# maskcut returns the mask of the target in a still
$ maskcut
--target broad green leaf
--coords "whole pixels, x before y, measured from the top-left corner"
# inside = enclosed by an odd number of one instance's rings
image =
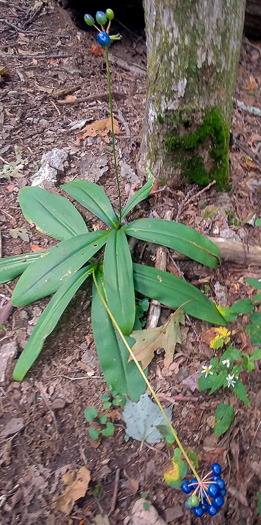
[[[187,467],[185,463],[182,459],[178,458],[175,458],[175,453],[174,451],[174,456],[171,461],[171,462],[165,469],[164,474],[164,478],[167,485],[173,488],[177,488],[180,487],[183,478],[186,476],[187,472]]]
[[[261,324],[261,312],[254,312],[251,316],[250,318],[251,322],[255,324],[260,326]]]
[[[107,384],[110,389],[119,393],[128,395],[133,401],[137,401],[146,388],[146,384],[134,362],[129,362],[129,353],[125,345],[120,337],[116,332],[102,302],[94,283],[93,284],[92,317],[92,323],[94,338],[101,367]],[[97,272],[97,278],[99,286],[104,296],[104,288],[103,283]],[[126,336],[126,338],[131,348],[135,341]]]
[[[192,285],[181,279],[167,272],[162,271],[155,268],[134,263],[133,267],[134,271],[134,286],[137,291],[147,297],[157,300],[165,305],[175,309],[182,306],[183,311],[188,314],[211,323],[221,325],[227,324],[216,307],[202,292]]]
[[[122,415],[126,425],[126,433],[132,438],[142,442],[145,441],[148,443],[158,443],[163,439],[157,427],[166,423],[166,421],[161,411],[156,403],[151,400],[147,393],[140,396],[139,402],[135,403],[127,399]],[[172,416],[172,406],[165,409],[168,418],[171,420]]]
[[[63,190],[71,196],[78,202],[111,227],[117,229],[119,222],[112,207],[111,203],[108,197],[102,188],[96,184],[89,181],[81,180],[75,180],[61,186]]]
[[[231,424],[234,418],[234,410],[232,406],[222,403],[217,407],[217,408],[215,412],[215,419],[214,432],[217,438],[218,437],[219,437],[227,431]]]
[[[251,353],[250,358],[252,361],[256,361],[260,359],[261,359],[261,348],[257,349],[256,349]]]
[[[258,293],[253,299],[253,301],[260,301],[261,299],[261,293]]]
[[[257,226],[261,226],[261,218],[260,218],[256,220],[256,224]]]
[[[207,377],[204,377],[206,376],[202,374],[199,378],[198,381],[199,391],[204,391],[204,390],[212,388],[213,384],[215,381],[217,377],[217,373],[213,373],[213,375],[207,375]]]
[[[99,430],[93,427],[90,427],[88,431],[90,439],[95,440],[97,440],[99,437]]]
[[[19,358],[15,367],[13,375],[14,380],[18,381],[22,381],[22,380],[39,355],[42,349],[47,336],[53,331],[65,309],[76,292],[93,270],[93,266],[88,266],[83,268],[62,285],[52,298],[42,314],[33,331],[27,343],[25,348]]]
[[[223,371],[222,371],[217,374],[216,375],[215,380],[212,381],[212,387],[209,393],[210,396],[212,394],[222,386],[225,386],[226,379],[227,375],[227,371],[225,370]],[[214,378],[214,373],[213,376]]]
[[[96,408],[91,406],[87,407],[86,407],[84,411],[84,418],[89,422],[93,421],[93,419],[94,419],[98,416],[98,412]]]
[[[174,249],[192,259],[213,268],[217,268],[217,262],[220,258],[220,253],[218,247],[211,241],[195,230],[182,224],[160,219],[141,219],[129,223],[124,229],[127,234],[141,240],[165,246]]]
[[[226,349],[226,350],[223,354],[220,361],[222,362],[223,361],[228,359],[234,361],[241,359],[241,353],[238,349],[231,347],[230,347]]]
[[[0,283],[4,283],[13,279],[24,272],[28,266],[46,255],[47,251],[43,251],[35,253],[28,253],[14,256],[10,257],[0,258]]]
[[[129,199],[124,208],[122,211],[122,214],[121,219],[124,219],[131,209],[132,209],[140,202],[146,199],[148,196],[152,188],[154,180],[154,178],[150,170],[147,168],[149,179],[145,185],[140,189]]]
[[[252,312],[254,308],[253,303],[251,299],[244,299],[242,300],[237,302],[230,308],[230,312],[233,314],[246,314]]]
[[[198,468],[199,463],[197,455],[192,449],[189,449],[187,452],[187,454],[189,458],[193,463],[196,469],[197,468]]]
[[[19,202],[24,216],[30,223],[34,223],[38,231],[42,232],[56,239],[65,240],[75,236],[87,233],[88,229],[82,217],[78,211],[69,200],[59,195],[53,194],[44,189],[36,187],[25,187],[19,191]]]
[[[220,313],[223,317],[227,323],[229,323],[235,321],[237,316],[235,315],[237,314],[232,314],[229,307],[225,307],[217,305],[217,308]]]
[[[248,399],[246,390],[244,384],[239,380],[237,380],[234,389],[233,387],[233,391],[238,398],[242,401],[248,406],[250,406],[250,403]]]
[[[261,322],[260,325],[255,324],[246,326],[246,330],[250,335],[252,345],[256,345],[256,346],[261,344]]]
[[[121,229],[112,231],[105,248],[104,261],[104,283],[108,305],[124,335],[129,335],[133,329],[135,318],[135,295],[133,281],[133,265],[125,232]]]
[[[249,372],[253,371],[255,367],[255,365],[253,361],[251,360],[249,355],[244,353],[243,354],[244,358],[242,362],[242,367],[246,368],[248,371]]]
[[[63,241],[46,252],[44,257],[39,259],[27,268],[19,280],[13,293],[12,301],[15,306],[23,306],[56,292],[60,286],[74,275],[76,271],[98,251],[105,244],[111,231],[98,231],[77,236]]]
[[[253,287],[259,290],[261,290],[261,279],[248,278],[244,280],[246,281],[244,282],[246,282],[252,286]]]

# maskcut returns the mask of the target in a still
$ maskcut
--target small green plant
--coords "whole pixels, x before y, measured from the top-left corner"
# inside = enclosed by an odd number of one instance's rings
[[[105,410],[109,409],[112,405],[117,406],[124,407],[126,403],[126,399],[125,396],[114,391],[109,392],[111,393],[106,393],[101,396],[101,400],[103,401],[103,409]]]
[[[98,410],[94,407],[87,407],[84,412],[85,419],[89,422],[94,422],[96,426],[89,427],[89,431],[88,429],[90,439],[95,440],[99,439],[100,436],[105,437],[111,437],[114,435],[115,427],[113,423],[109,421],[107,415],[98,415]]]
[[[0,158],[4,164],[3,168],[0,172],[0,178],[6,178],[10,180],[11,177],[16,177],[18,178],[23,176],[23,171],[24,167],[29,163],[28,159],[23,159],[21,153],[21,148],[17,145],[15,145],[14,149],[16,158],[15,161],[12,161],[8,163],[6,160],[1,157]]]

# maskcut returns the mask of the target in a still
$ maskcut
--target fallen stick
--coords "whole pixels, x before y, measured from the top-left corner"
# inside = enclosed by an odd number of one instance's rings
[[[242,109],[242,110],[254,115],[257,116],[261,117],[261,109],[258,108],[254,106],[248,106],[244,104],[244,103],[236,99],[234,99],[234,103],[238,108]]]

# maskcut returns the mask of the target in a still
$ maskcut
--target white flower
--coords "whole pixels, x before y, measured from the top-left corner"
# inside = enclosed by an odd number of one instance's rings
[[[201,374],[205,374],[205,378],[209,375],[213,375],[213,372],[211,371],[212,367],[212,365],[206,366],[207,365],[203,365],[201,372]]]
[[[222,364],[228,367],[227,368],[231,367],[230,366],[230,360],[228,359],[226,359],[222,361]]]
[[[234,380],[234,374],[230,375],[229,373],[228,376],[226,378],[227,382],[227,386],[230,387],[234,388],[235,384],[236,384],[236,380]]]

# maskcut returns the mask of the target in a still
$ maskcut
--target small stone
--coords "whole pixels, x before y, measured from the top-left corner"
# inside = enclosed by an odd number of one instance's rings
[[[67,402],[63,399],[61,398],[57,398],[53,401],[52,405],[52,409],[55,410],[63,409],[65,407],[66,403]]]
[[[16,356],[18,351],[17,345],[16,341],[13,342],[4,344],[1,349],[0,356],[0,384],[4,385],[5,384],[6,374],[7,369],[9,365]]]
[[[25,424],[24,423],[24,419],[22,418],[12,418],[6,425],[3,431],[2,430],[1,435],[4,439],[5,438],[11,435],[15,434],[24,428]]]

